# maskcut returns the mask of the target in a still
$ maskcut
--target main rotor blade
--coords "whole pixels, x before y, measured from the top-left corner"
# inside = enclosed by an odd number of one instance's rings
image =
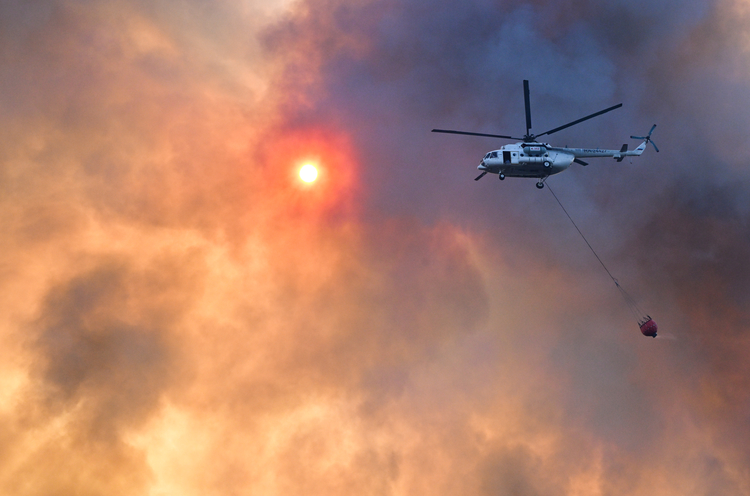
[[[488,137],[517,140],[521,140],[524,138],[517,138],[509,136],[482,133],[468,132],[452,130],[437,129],[433,129],[432,132],[452,134],[466,135]]]
[[[544,135],[548,135],[572,126],[592,118],[603,114],[621,107],[622,103],[618,104],[598,112],[592,114],[572,122],[537,135],[534,137],[539,137]]]
[[[524,96],[525,104],[526,126],[526,135],[529,136],[530,134],[530,130],[532,126],[531,121],[530,101],[529,80],[523,80]]]

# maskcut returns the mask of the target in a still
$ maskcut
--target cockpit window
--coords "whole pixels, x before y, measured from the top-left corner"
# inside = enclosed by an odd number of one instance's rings
[[[484,159],[490,158],[491,154],[492,153],[487,153],[484,158],[486,158]]]
[[[490,158],[497,158],[497,152],[491,152],[490,154]]]

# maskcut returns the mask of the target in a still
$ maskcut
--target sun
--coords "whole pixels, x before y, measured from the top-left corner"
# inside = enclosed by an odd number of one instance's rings
[[[310,183],[316,180],[318,173],[317,169],[311,164],[305,164],[299,171],[300,178],[304,181]]]

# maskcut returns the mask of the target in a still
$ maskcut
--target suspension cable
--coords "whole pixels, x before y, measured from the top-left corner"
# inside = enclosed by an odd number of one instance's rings
[[[620,292],[631,311],[637,320],[642,318],[645,314],[643,312],[638,306],[634,299],[622,288],[617,279],[613,276],[604,263],[595,251],[582,232],[561,202],[550,186],[546,184],[548,189],[579,234],[616,286]]]
[[[619,287],[619,283],[610,272],[606,266],[583,234],[567,211],[558,198],[548,183],[547,185],[548,189],[576,229],[591,251],[607,273],[614,283]]]

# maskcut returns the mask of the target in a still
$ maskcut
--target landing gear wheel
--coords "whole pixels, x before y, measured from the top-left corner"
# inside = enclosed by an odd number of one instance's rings
[[[540,189],[544,188],[544,183],[541,181],[540,181],[536,183],[536,187],[539,189]]]
[[[506,174],[500,173],[499,176],[499,180],[504,180],[506,176],[504,175]]]
[[[543,164],[543,165],[545,169],[549,169],[551,166],[551,162],[546,160],[545,160]]]

